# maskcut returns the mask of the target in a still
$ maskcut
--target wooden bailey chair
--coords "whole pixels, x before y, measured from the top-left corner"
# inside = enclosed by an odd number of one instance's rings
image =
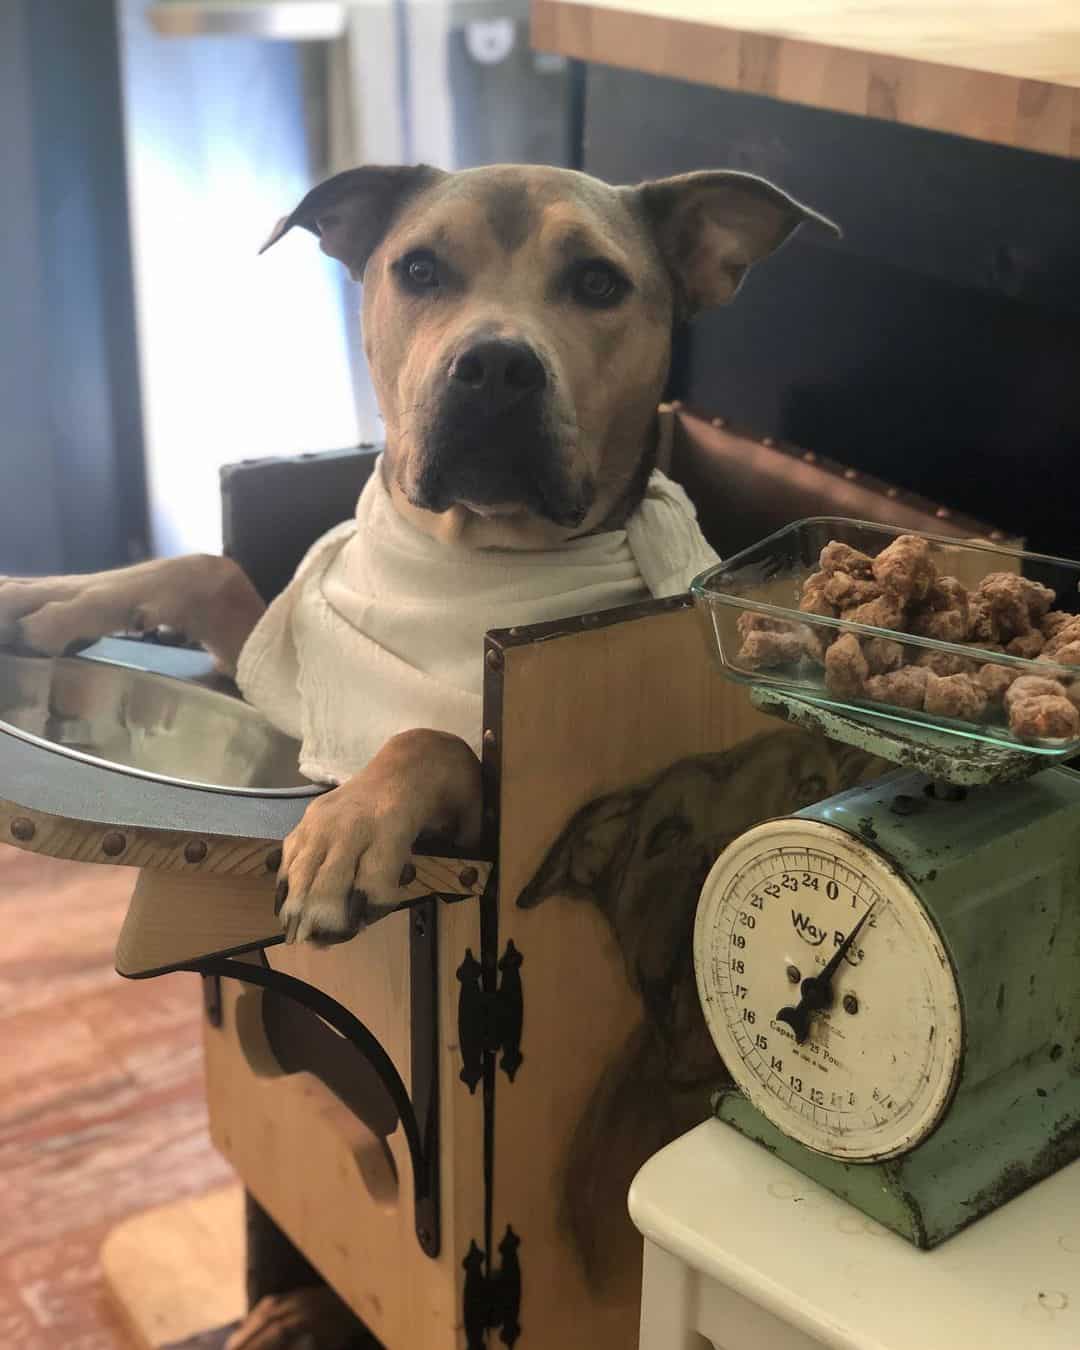
[[[871,767],[865,756],[763,718],[738,687],[715,675],[692,610],[683,598],[489,635],[485,652],[483,757],[488,843],[476,858],[419,857],[404,907],[347,944],[325,950],[278,945],[272,908],[275,853],[306,799],[155,798],[144,819],[132,798],[101,818],[100,803],[54,798],[48,783],[20,796],[8,768],[0,824],[22,846],[143,868],[117,953],[118,970],[135,977],[183,967],[203,974],[207,1087],[212,1136],[254,1199],[256,1253],[276,1227],[390,1350],[467,1350],[516,1344],[524,1350],[625,1350],[637,1342],[639,1246],[625,1212],[625,1191],[637,1167],[656,1149],[703,1118],[721,1070],[697,1007],[690,951],[694,907],[706,871],[725,842],[758,820],[797,808],[854,782]],[[994,535],[991,529],[787,447],[759,444],[679,410],[665,413],[664,462],[698,502],[707,536],[727,555],[793,518],[836,513],[971,537]],[[312,538],[347,515],[375,456],[356,452],[236,465],[222,478],[226,543],[269,600],[284,583]]]

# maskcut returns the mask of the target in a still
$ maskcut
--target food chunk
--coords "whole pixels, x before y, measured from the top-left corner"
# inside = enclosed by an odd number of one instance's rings
[[[830,578],[827,574],[819,572],[808,577],[804,583],[801,601],[799,607],[802,612],[827,617],[836,617],[837,609],[828,599],[825,594],[825,588]]]
[[[1040,658],[1051,661],[1060,665],[1075,666],[1080,665],[1080,639],[1057,645],[1049,645],[1045,647]]]
[[[745,638],[753,631],[792,632],[795,626],[787,620],[778,619],[766,614],[754,611],[743,611],[735,622],[739,635]]]
[[[862,694],[869,674],[869,666],[856,636],[851,633],[845,633],[830,645],[825,655],[825,676],[826,686],[830,693],[839,698],[857,698]]]
[[[921,650],[913,665],[929,670],[939,676],[944,677],[960,674],[972,674],[977,668],[974,660],[950,653],[931,650]]]
[[[925,599],[936,576],[928,541],[916,535],[904,535],[897,538],[877,555],[873,562],[873,576],[887,593],[896,597],[905,605],[920,602]]]
[[[902,644],[893,640],[875,637],[867,640],[862,644],[862,649],[872,675],[880,675],[898,670],[904,664],[905,650]]]
[[[1002,640],[1008,641],[1028,632],[1045,617],[1054,601],[1054,593],[1045,586],[1017,574],[1000,572],[988,574],[979,585],[978,594],[985,601]]]
[[[884,674],[871,676],[866,682],[866,693],[872,700],[888,703],[910,710],[922,710],[924,706],[927,681],[930,672],[921,667],[909,666]]]
[[[1080,625],[1080,616],[1074,615],[1064,611],[1051,610],[1044,616],[1039,625],[1043,634],[1048,640],[1053,638],[1063,629],[1075,623]]]
[[[824,598],[841,611],[859,605],[875,600],[881,596],[882,588],[876,581],[856,578],[845,572],[836,572],[826,578],[823,589]]]
[[[884,594],[878,598],[845,611],[842,618],[852,622],[885,629],[902,630],[904,621],[904,605],[898,597],[888,594]]]
[[[969,609],[970,599],[968,590],[957,578],[947,575],[941,575],[933,581],[927,594],[925,603],[931,608],[938,611],[958,609],[965,612]]]
[[[1007,644],[1006,651],[1011,655],[1027,659],[1033,659],[1040,654],[1045,644],[1045,639],[1042,633],[1036,628],[1032,628],[1030,631],[1013,639]]]
[[[832,541],[823,548],[819,557],[819,565],[823,573],[829,574],[837,572],[845,573],[855,578],[869,580],[874,576],[874,560],[867,555],[842,542]]]
[[[976,677],[986,692],[991,703],[997,705],[1002,704],[1007,691],[1017,677],[1017,673],[1005,666],[995,663],[988,663],[980,667]]]
[[[1080,711],[1063,683],[1055,679],[1032,676],[1022,676],[1013,681],[1004,698],[1010,730],[1021,739],[1063,739],[1075,737],[1080,732]]]
[[[800,660],[805,651],[802,635],[794,631],[779,631],[764,629],[754,629],[747,634],[736,659],[741,664],[751,669],[767,669],[794,663]]]
[[[992,645],[1001,645],[1002,634],[989,600],[976,593],[970,598],[968,610],[968,640],[984,647]]]
[[[966,607],[939,610],[923,609],[912,619],[911,632],[951,643],[960,643],[966,640],[968,633],[968,616]]]
[[[1014,734],[1024,739],[1070,739],[1080,734],[1080,710],[1065,696],[1040,695],[1016,701],[1009,707],[1009,725]]]
[[[1004,697],[1005,706],[1011,710],[1013,704],[1033,698],[1044,697],[1060,697],[1065,695],[1064,686],[1056,679],[1022,675],[1012,682]]]
[[[928,670],[924,710],[932,714],[973,721],[981,719],[990,701],[987,692],[976,678],[967,674],[940,676]]]

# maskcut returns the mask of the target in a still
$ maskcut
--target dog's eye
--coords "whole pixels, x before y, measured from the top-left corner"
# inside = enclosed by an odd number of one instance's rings
[[[602,307],[614,305],[622,299],[629,287],[624,277],[613,266],[601,261],[592,261],[580,265],[573,279],[573,294],[578,301],[587,305]]]
[[[440,285],[439,267],[436,258],[427,251],[416,251],[405,256],[399,264],[400,274],[408,286],[415,291],[423,291],[435,289]]]

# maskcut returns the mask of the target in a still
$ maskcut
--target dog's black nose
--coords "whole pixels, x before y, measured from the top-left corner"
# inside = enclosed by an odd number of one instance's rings
[[[530,394],[536,394],[546,386],[547,378],[544,367],[534,351],[526,343],[503,339],[492,339],[477,343],[458,355],[450,368],[450,379],[463,391],[468,390],[492,412],[504,410]]]

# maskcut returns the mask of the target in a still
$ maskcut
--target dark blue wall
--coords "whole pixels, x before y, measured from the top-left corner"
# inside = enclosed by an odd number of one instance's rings
[[[0,248],[0,459],[4,488],[0,496],[0,570],[10,573],[93,569],[121,564],[145,551],[145,500],[116,25],[111,0],[8,0],[0,9],[0,138],[5,202]]]

